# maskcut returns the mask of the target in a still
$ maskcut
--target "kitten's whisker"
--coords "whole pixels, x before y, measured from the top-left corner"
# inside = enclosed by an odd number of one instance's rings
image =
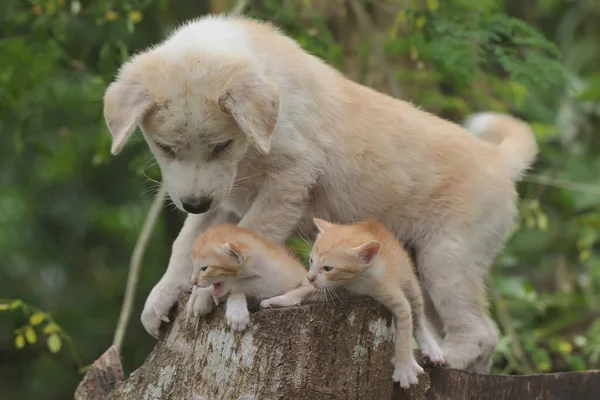
[[[327,288],[327,285],[324,286],[324,291],[326,296],[326,300],[327,298],[326,302],[329,303],[329,292]],[[333,299],[332,300],[333,302]]]
[[[318,287],[320,288],[317,288],[317,292],[318,296],[320,302],[325,302],[324,296],[324,292],[322,287]]]
[[[342,301],[340,297],[335,289],[329,285],[328,286],[331,291],[332,295],[334,295],[338,300],[339,301],[341,302]]]

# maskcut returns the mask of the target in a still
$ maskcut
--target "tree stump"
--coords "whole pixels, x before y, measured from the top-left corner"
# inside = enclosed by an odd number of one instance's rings
[[[447,368],[427,368],[417,385],[405,391],[392,382],[393,317],[381,305],[369,299],[362,299],[313,304],[281,309],[265,309],[252,313],[250,326],[244,332],[234,332],[226,325],[223,306],[206,317],[187,319],[184,312],[187,296],[180,300],[169,325],[145,362],[124,381],[114,382],[121,365],[112,347],[91,367],[75,395],[76,400],[124,399],[139,400],[219,400],[270,400],[274,399],[297,400],[325,400],[344,399],[367,400],[531,400],[566,400],[595,399],[600,391],[600,371],[592,371],[521,376],[481,375]]]
[[[165,334],[146,361],[120,389],[123,399],[308,399],[390,399],[394,389],[391,364],[394,330],[392,316],[381,306],[373,301],[359,301],[320,303],[282,309],[264,309],[251,315],[251,325],[243,332],[234,332],[226,325],[223,306],[204,318],[186,319],[185,315],[176,315]],[[182,310],[184,302],[180,302],[178,308]]]

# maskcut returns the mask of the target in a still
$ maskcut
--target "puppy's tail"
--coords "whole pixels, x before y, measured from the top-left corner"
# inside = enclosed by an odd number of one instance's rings
[[[533,132],[528,124],[512,116],[505,114],[490,112],[483,112],[474,114],[468,117],[464,125],[470,131],[476,136],[486,141],[496,144],[498,149],[506,161],[511,178],[514,182],[520,180],[524,173],[531,165],[534,161],[538,153],[538,149]]]

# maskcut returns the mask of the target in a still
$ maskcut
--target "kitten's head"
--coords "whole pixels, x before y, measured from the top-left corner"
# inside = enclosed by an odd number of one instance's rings
[[[310,254],[310,268],[307,278],[317,288],[328,286],[333,287],[340,287],[359,279],[363,271],[369,266],[375,262],[382,246],[379,241],[374,240],[367,230],[360,225],[336,225],[315,217],[314,222],[319,232]]]
[[[197,239],[194,245],[192,258],[194,269],[191,279],[193,284],[200,287],[213,286],[213,296],[217,299],[226,295],[246,264],[250,248],[242,240],[242,233],[235,225],[221,224],[205,230]]]

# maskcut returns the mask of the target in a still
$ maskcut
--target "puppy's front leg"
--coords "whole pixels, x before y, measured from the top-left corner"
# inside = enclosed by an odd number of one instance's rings
[[[178,236],[173,244],[172,252],[166,272],[160,280],[151,291],[146,301],[141,317],[141,322],[148,333],[154,337],[158,338],[161,321],[169,322],[168,314],[171,308],[176,302],[181,293],[190,289],[192,272],[193,267],[191,253],[194,242],[200,232],[212,225],[228,220],[229,213],[218,209],[204,214],[195,215],[189,213]],[[211,297],[211,287],[197,289],[194,294],[195,304],[204,304],[206,309],[210,303],[197,298],[202,296]],[[213,307],[209,307],[204,313],[210,312]]]
[[[267,184],[261,190],[249,210],[240,221],[239,226],[254,231],[268,240],[278,243],[284,243],[296,229],[306,212],[306,203],[309,191],[313,184],[310,180],[310,176],[304,171],[295,171],[278,171],[275,177],[273,176],[266,180]]]

